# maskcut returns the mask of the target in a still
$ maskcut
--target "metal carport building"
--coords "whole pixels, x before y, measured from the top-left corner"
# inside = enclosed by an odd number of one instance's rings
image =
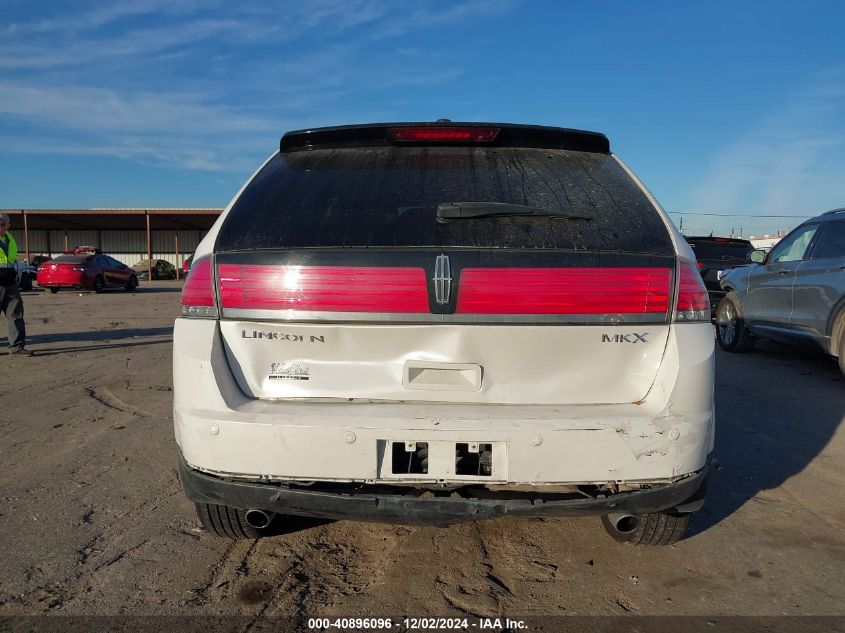
[[[130,266],[143,259],[164,259],[180,269],[184,260],[190,255],[221,213],[223,209],[197,208],[153,209],[94,209],[84,210],[62,209],[17,209],[1,210],[9,215],[12,223],[11,230],[18,244],[19,256],[30,262],[35,255],[54,256],[78,246],[93,246]]]

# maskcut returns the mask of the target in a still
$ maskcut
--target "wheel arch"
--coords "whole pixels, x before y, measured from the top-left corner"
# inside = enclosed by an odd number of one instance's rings
[[[845,296],[842,296],[831,311],[828,319],[827,330],[826,334],[829,336],[829,353],[834,356],[839,356],[839,343],[843,335],[845,335]]]
[[[737,311],[737,315],[744,318],[744,304],[743,306],[739,290],[732,284],[726,284],[723,288],[726,292],[725,298],[729,298],[735,306]]]

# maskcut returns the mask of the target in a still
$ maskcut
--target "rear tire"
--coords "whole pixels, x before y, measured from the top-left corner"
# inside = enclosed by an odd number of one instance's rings
[[[59,288],[57,287],[50,287],[49,290],[52,294],[58,293],[59,292]]]
[[[845,332],[844,330],[840,336],[838,350],[839,354],[838,358],[839,366],[844,377],[845,375]]]
[[[138,285],[138,281],[137,277],[132,275],[129,280],[126,287],[125,286],[126,291],[133,292],[135,291]]]
[[[730,352],[745,352],[751,349],[754,343],[754,338],[745,326],[743,318],[739,308],[739,300],[735,292],[729,292],[727,296],[723,298],[717,307],[716,314],[716,337],[721,348]]]
[[[203,528],[208,532],[219,537],[233,539],[258,539],[265,533],[265,529],[258,529],[251,526],[245,520],[246,511],[221,505],[196,503],[195,505],[198,517]]]
[[[104,289],[104,281],[102,277],[98,275],[95,279],[93,283],[93,289],[95,293],[102,293]]]
[[[33,289],[33,285],[31,276],[27,273],[22,273],[20,283],[20,290],[25,291],[30,291]]]
[[[622,519],[615,522],[607,515],[602,517],[603,524],[607,532],[618,542],[634,546],[652,546],[673,544],[681,540],[688,527],[693,513],[679,513],[668,511],[662,511],[641,515],[627,515]]]

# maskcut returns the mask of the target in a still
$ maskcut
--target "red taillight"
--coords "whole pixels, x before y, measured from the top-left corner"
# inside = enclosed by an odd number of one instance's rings
[[[703,267],[703,263],[699,261],[696,263],[697,265],[698,270],[701,270]]]
[[[391,128],[390,133],[394,141],[399,142],[492,142],[499,133],[499,128],[491,127],[476,127],[426,126],[424,127],[413,127]]]
[[[710,321],[710,303],[707,291],[700,274],[690,263],[681,262],[680,267],[678,301],[675,316],[676,321],[683,322]]]
[[[194,263],[183,286],[181,297],[181,312],[183,316],[206,317],[217,317],[217,311],[213,289],[211,258],[202,258]]]
[[[260,265],[220,264],[219,269],[221,303],[223,308],[270,310],[403,313],[428,313],[429,307],[425,274],[423,268]],[[192,268],[189,278],[195,274]]]
[[[639,314],[650,313],[665,314],[669,311],[671,280],[671,270],[667,268],[486,268],[482,269],[466,269],[461,273],[456,312],[470,314]]]

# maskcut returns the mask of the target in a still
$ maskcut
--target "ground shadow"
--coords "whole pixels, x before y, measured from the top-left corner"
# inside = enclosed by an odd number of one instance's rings
[[[107,288],[100,294],[124,294],[128,295],[133,294],[166,293],[180,293],[182,289],[182,285],[176,286],[147,286],[143,282],[132,292],[128,292],[122,288]],[[58,293],[52,293],[46,288],[41,289],[35,289],[32,291],[22,291],[22,296],[36,296],[40,294],[56,295],[83,294],[96,294],[93,290],[87,289],[61,288]]]
[[[263,537],[277,536],[281,536],[319,527],[333,523],[334,520],[311,517],[295,515],[276,515],[268,527],[263,529],[261,533]]]
[[[50,356],[56,354],[72,353],[167,343],[172,343],[173,327],[154,327],[152,328],[126,328],[77,332],[40,334],[27,337],[26,345],[32,351],[34,356]],[[74,343],[77,342],[91,342],[100,344],[41,348],[41,345],[53,343]],[[0,339],[0,350],[8,344],[8,339],[4,337]],[[168,337],[155,340],[145,340],[158,337]]]
[[[164,286],[160,287],[150,286],[145,286],[142,284],[137,288],[135,292],[143,294],[154,293],[180,293],[182,290],[181,284],[180,286]]]
[[[173,335],[173,326],[168,327],[138,328],[126,328],[63,333],[56,333],[40,334],[27,337],[27,343],[31,345],[58,342],[93,341],[109,341],[117,339],[128,339]]]
[[[702,532],[725,519],[762,491],[778,488],[788,479],[804,470],[827,445],[845,415],[845,389],[837,361],[821,354],[815,355],[773,343],[758,341],[752,353],[732,354],[717,350],[716,367],[716,445],[714,455],[721,465],[709,477],[706,506],[694,517],[689,535]]]
[[[33,357],[45,357],[59,354],[80,353],[102,350],[164,344],[168,344],[172,343],[172,339],[156,340],[132,342],[127,342],[67,347],[51,348],[33,350]]]

